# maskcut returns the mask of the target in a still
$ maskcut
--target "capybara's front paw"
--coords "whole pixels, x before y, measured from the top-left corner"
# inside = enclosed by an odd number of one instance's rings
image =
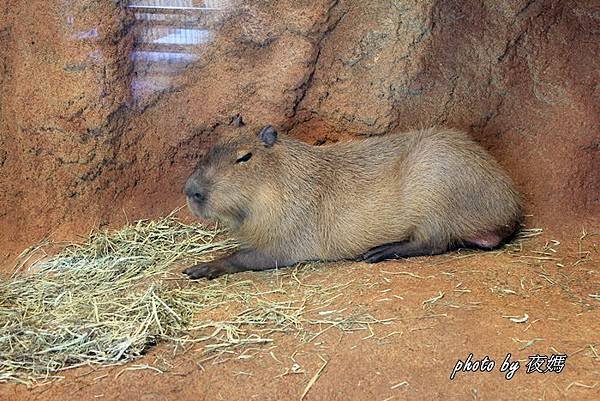
[[[222,267],[214,263],[208,263],[202,263],[188,268],[183,270],[183,274],[185,274],[191,279],[198,279],[202,278],[213,279],[228,272]]]

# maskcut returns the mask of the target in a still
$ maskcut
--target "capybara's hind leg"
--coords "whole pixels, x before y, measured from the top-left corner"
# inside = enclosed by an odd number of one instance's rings
[[[477,248],[486,249],[493,249],[499,246],[502,240],[500,236],[494,233],[486,233],[470,238],[466,239],[467,245]]]
[[[385,244],[371,249],[362,255],[362,259],[368,263],[377,263],[384,260],[395,259],[417,256],[433,255],[442,253],[446,251],[448,247],[436,246],[418,241],[410,240],[400,242]]]
[[[518,230],[518,223],[516,223],[506,225],[499,228],[494,231],[483,232],[475,236],[467,238],[463,241],[465,245],[488,250],[496,248],[502,244],[509,241],[514,237]]]

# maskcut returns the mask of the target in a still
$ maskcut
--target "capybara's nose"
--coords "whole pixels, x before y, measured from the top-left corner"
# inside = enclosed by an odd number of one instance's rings
[[[184,191],[185,195],[190,199],[196,202],[201,203],[207,198],[203,190],[192,180],[187,180]]]

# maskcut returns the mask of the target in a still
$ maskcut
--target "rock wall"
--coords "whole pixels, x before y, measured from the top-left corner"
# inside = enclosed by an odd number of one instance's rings
[[[554,230],[598,227],[600,212],[600,9],[599,1],[505,0],[495,2],[414,0],[210,1],[152,0],[101,2],[89,0],[33,0],[26,3],[10,0],[0,11],[0,208],[0,256],[9,261],[16,252],[51,232],[56,238],[70,238],[98,225],[123,223],[124,219],[164,214],[184,202],[180,189],[198,154],[238,112],[251,124],[272,123],[309,142],[321,143],[435,125],[464,128],[492,152],[509,171],[525,195],[532,224]],[[177,10],[162,14],[148,4],[189,5],[210,10]]]
[[[130,66],[129,55],[133,44],[128,31],[132,21],[123,8],[112,2],[97,2],[93,0],[71,1],[36,1],[28,2],[10,1],[2,6],[3,17],[0,21],[1,76],[0,81],[0,120],[2,136],[0,183],[2,190],[0,201],[0,242],[9,250],[30,244],[63,225],[68,225],[67,232],[78,233],[108,207],[109,203],[94,202],[97,194],[105,191],[108,183],[101,178],[118,154],[120,140],[127,123],[126,116],[130,97]]]

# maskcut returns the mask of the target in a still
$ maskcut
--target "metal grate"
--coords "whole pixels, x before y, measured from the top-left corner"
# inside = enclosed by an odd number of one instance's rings
[[[127,6],[134,11],[136,23],[134,28],[135,40],[135,47],[131,57],[134,64],[134,78],[132,82],[133,96],[138,100],[169,87],[173,76],[178,74],[190,63],[197,60],[201,53],[200,48],[213,40],[213,34],[208,23],[216,14],[224,12],[230,5],[230,0],[131,0]]]

